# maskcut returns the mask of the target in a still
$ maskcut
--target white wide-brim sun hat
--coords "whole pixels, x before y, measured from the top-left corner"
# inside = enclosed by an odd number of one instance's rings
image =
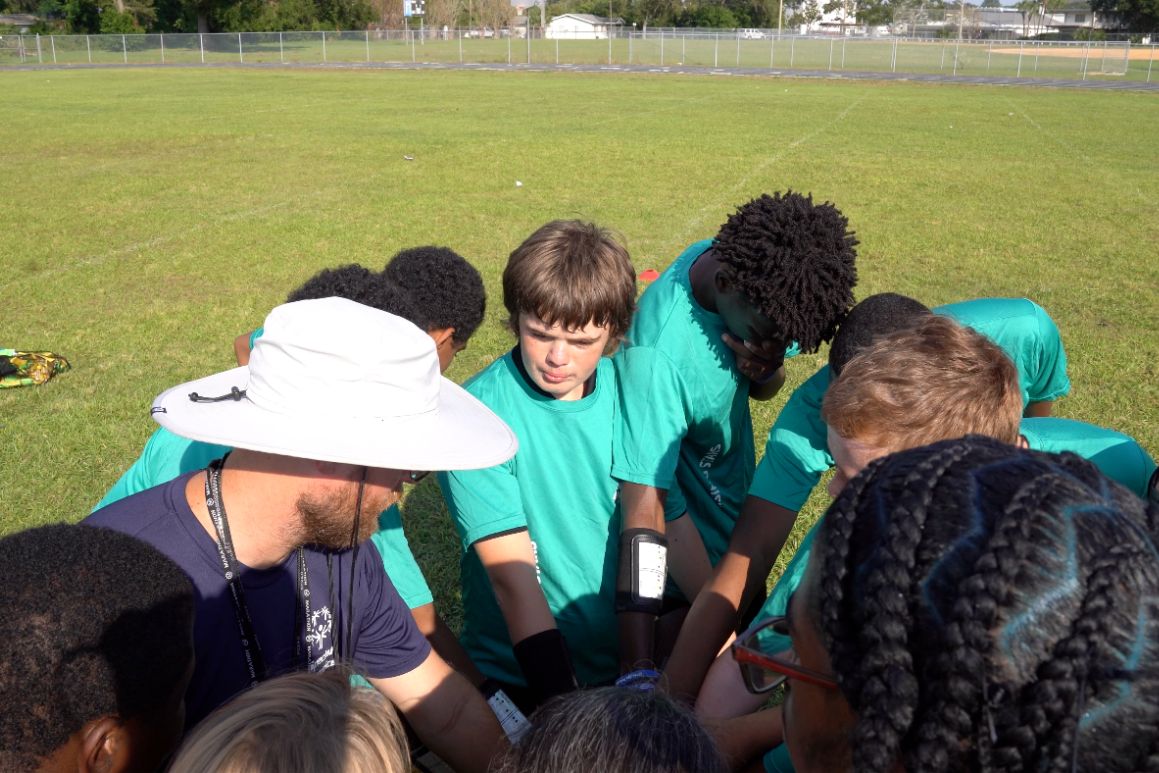
[[[498,416],[459,386],[441,376],[434,341],[410,321],[340,297],[292,302],[275,308],[266,319],[263,333],[255,342],[248,365],[175,386],[156,397],[151,414],[160,425],[178,435],[198,441],[299,458],[401,470],[458,470],[488,468],[510,459],[519,447],[514,433]]]

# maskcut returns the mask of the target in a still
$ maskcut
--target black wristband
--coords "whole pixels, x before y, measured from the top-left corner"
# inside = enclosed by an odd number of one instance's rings
[[[549,629],[527,637],[513,646],[513,652],[538,706],[553,696],[573,691],[578,686],[566,641],[559,629]]]
[[[666,574],[666,562],[667,542],[665,536],[652,529],[633,528],[622,531],[620,539],[620,552],[615,599],[616,612],[634,612],[659,616],[663,606],[663,591]]]

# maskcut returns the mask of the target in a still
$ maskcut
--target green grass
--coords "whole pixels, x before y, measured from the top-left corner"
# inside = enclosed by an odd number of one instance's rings
[[[707,77],[466,72],[173,70],[0,72],[3,205],[0,209],[0,346],[53,350],[69,356],[75,369],[45,386],[0,392],[0,533],[42,523],[81,518],[135,457],[152,429],[147,407],[162,388],[230,366],[232,337],[255,326],[288,291],[319,269],[353,261],[378,268],[399,248],[426,243],[448,244],[473,260],[485,276],[490,299],[488,319],[449,374],[462,381],[512,344],[500,321],[499,278],[506,256],[533,228],[555,217],[588,217],[622,232],[638,269],[665,267],[690,241],[713,234],[733,206],[762,191],[798,188],[839,204],[861,239],[859,295],[894,289],[932,304],[978,297],[1029,295],[1056,318],[1067,344],[1074,392],[1059,405],[1059,413],[1121,429],[1159,453],[1159,219],[1159,101],[1150,94]],[[456,618],[457,549],[433,481],[414,492],[403,509],[407,529],[443,608]],[[788,386],[778,401],[754,408],[759,448],[784,395],[823,362],[823,353],[791,360]],[[818,517],[824,493],[812,499],[800,526]]]

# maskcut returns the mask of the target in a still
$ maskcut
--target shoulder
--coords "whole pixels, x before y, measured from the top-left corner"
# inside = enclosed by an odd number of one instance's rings
[[[671,328],[679,329],[692,324],[692,300],[688,274],[690,265],[712,245],[712,240],[701,240],[687,247],[673,262],[642,294],[625,343],[628,346],[656,343]]]
[[[467,380],[462,387],[472,395],[486,404],[489,399],[507,394],[519,386],[514,377],[518,374],[513,362],[514,350],[511,350],[492,362]]]

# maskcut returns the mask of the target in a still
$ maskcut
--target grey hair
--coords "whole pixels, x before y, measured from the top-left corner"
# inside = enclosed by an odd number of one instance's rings
[[[342,771],[346,773],[407,773],[411,770],[406,737],[393,706],[376,690],[351,685],[349,673],[339,668],[320,673],[296,673],[264,682],[216,710],[193,730],[174,759],[168,773],[297,773],[301,771]]]
[[[545,703],[531,718],[532,729],[492,767],[492,773],[703,773],[725,773],[728,769],[712,738],[692,713],[659,691],[640,691],[615,687],[603,687],[560,695]]]

